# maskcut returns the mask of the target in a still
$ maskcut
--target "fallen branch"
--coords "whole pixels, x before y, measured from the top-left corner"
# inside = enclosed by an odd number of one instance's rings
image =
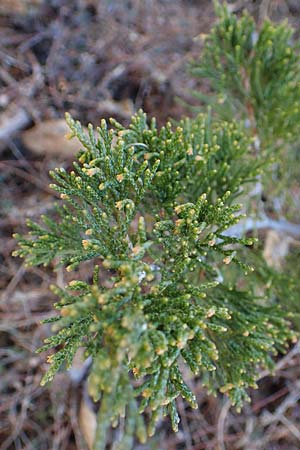
[[[250,231],[254,230],[267,229],[271,229],[289,234],[296,238],[300,238],[300,224],[296,224],[289,222],[285,220],[275,220],[270,218],[266,217],[259,219],[248,218],[244,220],[242,220],[237,224],[231,227],[222,234],[229,236],[234,236],[238,237]]]

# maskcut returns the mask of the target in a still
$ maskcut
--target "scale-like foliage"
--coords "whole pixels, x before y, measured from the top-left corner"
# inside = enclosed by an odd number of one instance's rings
[[[251,142],[236,123],[215,123],[209,115],[201,115],[193,120],[185,119],[175,129],[169,123],[158,131],[154,119],[148,124],[146,115],[141,112],[135,116],[127,129],[112,120],[113,129],[108,130],[104,120],[95,133],[91,125],[86,136],[79,123],[67,116],[72,136],[79,139],[82,147],[71,173],[59,168],[51,174],[55,182],[52,186],[63,198],[50,217],[42,217],[41,224],[29,222],[30,234],[27,238],[17,236],[20,248],[15,252],[30,265],[56,263],[72,272],[82,261],[93,260],[95,267],[92,281],[74,279],[65,289],[52,288],[60,299],[56,306],[60,313],[53,318],[55,334],[47,340],[42,350],[56,349],[49,359],[51,366],[43,381],[49,382],[65,361],[68,368],[78,348],[83,346],[93,362],[89,378],[89,391],[93,398],[101,401],[94,450],[104,449],[109,425],[117,426],[120,417],[126,418],[118,449],[131,448],[135,434],[142,442],[155,431],[155,425],[162,415],[169,414],[174,431],[178,429],[176,398],[181,395],[193,408],[197,407],[196,397],[184,380],[183,362],[200,377],[210,392],[224,391],[239,409],[247,396],[246,388],[255,386],[259,367],[272,367],[271,356],[285,349],[293,334],[280,308],[263,295],[258,296],[243,287],[243,279],[250,277],[253,269],[238,258],[239,247],[252,244],[251,239],[240,239],[229,236],[224,232],[239,221],[239,206],[235,202],[244,185],[254,179],[261,169],[261,163],[249,158]],[[230,264],[236,264],[241,275],[238,283],[227,283],[225,275]]]
[[[263,176],[258,176],[256,188],[252,190],[252,195],[244,198],[245,209],[252,212],[255,221],[265,220],[270,211],[281,220],[284,216],[290,220],[298,220],[298,197],[296,193],[299,187],[299,140],[300,106],[300,63],[299,40],[295,36],[294,30],[285,22],[275,24],[267,20],[258,26],[250,15],[246,11],[239,17],[229,12],[228,7],[215,1],[217,20],[211,31],[205,38],[204,47],[199,59],[194,61],[190,67],[191,73],[197,77],[208,80],[210,84],[210,92],[206,95],[196,91],[195,95],[205,103],[212,105],[215,115],[221,118],[241,118],[245,126],[245,131],[254,139],[256,159],[272,162]],[[246,258],[249,262],[256,256],[256,276],[253,280],[257,290],[261,283],[268,287],[268,294],[278,301],[289,311],[299,312],[299,292],[297,288],[299,276],[289,265],[283,266],[281,274],[267,267],[262,257],[251,250]],[[299,326],[299,320],[296,313],[295,325]]]
[[[214,110],[218,110],[221,115],[229,118],[238,117],[247,120],[246,124],[253,135],[259,138],[263,150],[272,149],[285,143],[299,140],[298,131],[300,116],[300,66],[299,43],[293,40],[293,29],[285,22],[276,25],[266,19],[260,28],[246,11],[241,18],[229,12],[227,7],[215,2],[218,20],[205,40],[203,51],[199,60],[190,64],[193,75],[209,79],[213,95],[206,96],[199,93],[195,93],[199,98],[214,105]]]

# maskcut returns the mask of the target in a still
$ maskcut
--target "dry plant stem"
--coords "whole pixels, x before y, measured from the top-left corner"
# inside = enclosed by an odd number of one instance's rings
[[[289,430],[296,438],[300,443],[300,430],[288,419],[284,416],[282,416],[281,415],[280,420]],[[295,399],[295,402],[299,400],[300,399]]]
[[[179,398],[178,401],[178,408],[180,415],[183,429],[185,437],[186,450],[192,450],[193,446],[192,447],[192,442],[191,435],[187,419],[185,412],[185,406],[181,398]]]
[[[218,449],[219,450],[226,450],[225,443],[225,422],[231,406],[230,400],[226,399],[226,400],[221,410],[218,421],[217,429]]]
[[[229,400],[226,400],[221,410],[218,421],[217,430],[218,446],[219,446],[218,450],[226,450],[225,443],[225,429],[226,421],[231,405]],[[284,402],[280,406],[277,411],[275,415],[271,415],[266,422],[271,423],[275,420],[279,421],[278,420],[282,421],[283,414],[290,406],[294,404],[299,400],[300,396],[299,391],[293,390]],[[298,341],[297,343],[288,354],[279,361],[274,368],[274,372],[277,372],[291,362],[294,357],[299,354],[300,350],[300,344]],[[298,429],[290,421],[290,424],[293,429],[293,431],[289,428],[296,438],[300,440],[300,433]],[[261,371],[260,380],[270,374],[270,371],[266,370],[262,372]],[[288,419],[284,418],[283,423],[287,426]],[[295,434],[295,429],[297,431]]]
[[[251,438],[255,425],[256,421],[254,416],[249,416],[246,421],[245,430],[244,436],[239,440],[236,445],[236,449],[240,449],[255,450],[253,441]]]
[[[290,351],[290,352],[285,355],[275,366],[273,371],[272,372],[273,373],[277,372],[283,368],[290,363],[293,358],[297,355],[300,354],[300,341],[298,341],[295,345]],[[261,372],[260,376],[260,380],[267,376],[269,376],[271,373],[269,370],[265,370]]]
[[[255,413],[262,409],[263,408],[267,405],[271,403],[285,395],[289,392],[289,391],[288,387],[284,387],[278,391],[266,398],[265,398],[253,405],[252,410]]]
[[[261,422],[264,427],[269,427],[268,432],[263,439],[263,445],[266,445],[270,438],[270,436],[279,428],[278,422],[281,422],[293,437],[300,441],[300,433],[299,428],[286,417],[285,414],[287,410],[295,406],[298,402],[300,397],[299,392],[299,380],[288,396],[278,407],[273,414],[268,412],[263,416]]]
[[[11,419],[14,423],[13,429],[13,433],[1,444],[0,450],[4,450],[9,449],[11,445],[21,432],[24,423],[26,419],[31,402],[30,397],[31,397],[32,389],[30,382],[31,382],[32,377],[28,376],[26,378],[26,383],[21,396],[20,394],[21,408],[20,413],[12,419],[12,414],[10,415]]]
[[[22,264],[17,271],[7,286],[1,297],[1,301],[6,301],[8,298],[10,296],[17,286],[19,282],[22,278],[25,272],[25,269],[24,264]]]
[[[59,196],[55,193],[46,185],[38,179],[27,172],[26,171],[16,167],[13,167],[13,161],[0,161],[0,170],[2,166],[5,169],[9,170],[29,182],[36,186],[40,189],[48,193],[53,195],[57,198],[59,198]]]
[[[281,421],[281,420],[283,416],[290,407],[294,405],[299,401],[300,397],[300,393],[299,389],[300,385],[299,380],[298,380],[290,393],[287,397],[280,405],[277,409],[274,414],[269,414],[264,420],[264,425],[267,425],[274,422],[275,421]]]
[[[74,390],[73,395],[71,395],[71,404],[69,410],[69,414],[71,425],[74,435],[77,447],[80,450],[87,450],[87,446],[84,441],[82,434],[80,430],[80,426],[78,420],[78,389]]]

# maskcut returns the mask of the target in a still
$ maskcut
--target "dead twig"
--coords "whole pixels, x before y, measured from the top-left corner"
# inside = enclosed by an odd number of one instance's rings
[[[231,405],[230,399],[226,399],[224,405],[223,405],[218,419],[217,430],[217,434],[218,450],[226,450],[225,443],[225,424]]]
[[[33,176],[24,170],[21,169],[14,166],[13,165],[13,161],[6,162],[4,161],[0,161],[0,168],[2,167],[13,172],[17,175],[36,186],[40,189],[49,193],[54,197],[59,198],[59,195],[52,190],[46,185],[42,182],[39,181],[39,179]]]
[[[260,374],[259,380],[263,379],[265,377],[277,372],[289,364],[294,357],[300,353],[300,341],[298,341],[292,349],[277,363],[272,371],[266,370],[262,371]]]

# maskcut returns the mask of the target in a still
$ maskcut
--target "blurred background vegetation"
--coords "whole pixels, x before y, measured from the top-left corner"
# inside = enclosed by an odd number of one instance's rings
[[[87,450],[94,431],[95,412],[86,392],[85,378],[87,370],[79,353],[76,363],[70,372],[59,374],[51,385],[41,388],[39,383],[47,368],[45,355],[36,355],[35,351],[51,330],[39,321],[50,316],[54,299],[47,286],[52,283],[64,286],[68,280],[65,274],[36,268],[26,269],[20,260],[11,258],[15,243],[11,236],[14,231],[24,231],[25,217],[36,218],[51,207],[55,195],[49,188],[48,171],[58,165],[68,168],[78,145],[63,138],[67,131],[63,117],[66,110],[84,123],[98,124],[101,118],[113,117],[125,124],[136,110],[142,107],[148,114],[156,116],[160,125],[170,117],[177,119],[184,114],[190,114],[184,103],[199,105],[190,92],[194,90],[209,92],[208,83],[191,77],[187,70],[187,63],[201,53],[204,39],[215,19],[212,0],[113,0],[0,0],[0,286],[1,292],[0,315],[0,450],[27,449]],[[181,401],[179,405],[182,420],[178,434],[172,434],[168,421],[161,423],[158,434],[145,446],[136,446],[136,449],[188,449],[296,450],[300,448],[300,353],[297,345],[279,362],[275,378],[263,373],[257,391],[251,392],[252,404],[245,407],[241,414],[237,414],[222,397],[209,397],[197,379],[189,380],[198,396],[199,410],[192,410]],[[281,184],[271,183],[273,195],[262,199],[271,215],[277,216],[283,204],[285,217],[299,224],[299,152],[290,153],[278,170],[286,173]],[[259,23],[267,15],[276,22],[287,19],[299,35],[300,0],[237,0],[229,3],[230,10],[239,15],[246,7]],[[263,230],[259,233],[269,267],[285,267],[285,278],[290,273],[299,278],[299,241]],[[90,270],[87,263],[81,267],[82,277]],[[298,302],[296,297],[287,301]]]

